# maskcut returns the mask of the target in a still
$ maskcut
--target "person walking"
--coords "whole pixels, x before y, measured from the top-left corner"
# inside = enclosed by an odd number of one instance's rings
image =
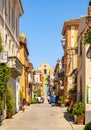
[[[25,110],[25,106],[26,102],[25,98],[23,98],[22,103],[22,107],[23,113]]]

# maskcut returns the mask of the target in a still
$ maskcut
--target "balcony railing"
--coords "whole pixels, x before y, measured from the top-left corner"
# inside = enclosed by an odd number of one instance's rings
[[[65,69],[63,67],[58,74],[59,77],[61,77],[65,76]]]
[[[9,69],[10,67],[10,70],[12,77],[16,78],[21,75],[22,71],[22,64],[19,59],[15,56],[10,56],[12,57],[8,57],[8,64],[7,62]]]

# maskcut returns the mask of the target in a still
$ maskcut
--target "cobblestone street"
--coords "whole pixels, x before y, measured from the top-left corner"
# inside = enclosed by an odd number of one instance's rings
[[[58,107],[54,106],[49,105],[51,104],[45,103],[43,104],[35,104],[28,107],[26,107],[26,111],[24,112],[21,111],[15,115],[14,115],[13,119],[5,119],[0,127],[0,130],[83,130],[84,126],[80,126],[72,123],[73,122],[68,122],[64,117],[65,108]]]

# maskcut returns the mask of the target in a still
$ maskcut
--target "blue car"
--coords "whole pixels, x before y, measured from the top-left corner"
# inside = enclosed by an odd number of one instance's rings
[[[55,94],[51,96],[51,104],[52,106],[56,105],[56,95]]]

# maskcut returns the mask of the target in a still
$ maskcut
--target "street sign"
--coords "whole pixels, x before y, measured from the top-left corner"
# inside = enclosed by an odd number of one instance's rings
[[[1,52],[0,55],[0,63],[7,63],[8,53],[7,51],[3,51],[5,52]]]

